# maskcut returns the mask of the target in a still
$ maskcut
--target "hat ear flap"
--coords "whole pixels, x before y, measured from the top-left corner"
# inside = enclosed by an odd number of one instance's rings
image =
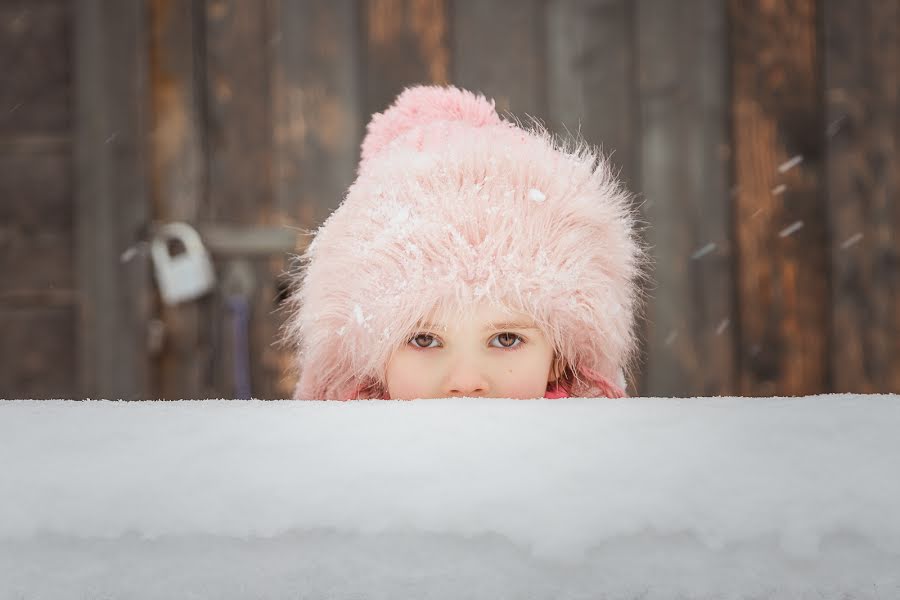
[[[596,389],[596,393],[599,397],[616,398],[624,398],[628,397],[623,386],[616,385],[608,379],[599,373],[585,366],[580,366],[578,369],[579,373]],[[620,372],[620,378],[624,383],[624,378]]]

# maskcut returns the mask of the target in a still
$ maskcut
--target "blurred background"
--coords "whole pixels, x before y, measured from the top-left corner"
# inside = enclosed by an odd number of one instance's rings
[[[278,344],[290,259],[339,202],[353,179],[365,124],[406,86],[418,83],[454,83],[496,98],[498,110],[536,117],[558,132],[577,131],[606,151],[638,198],[655,262],[642,334],[641,367],[629,387],[630,395],[794,395],[833,392],[900,392],[900,0],[106,0],[0,0],[0,397],[130,398],[291,397],[290,350]],[[216,281],[189,292],[200,296],[172,305],[162,296],[153,265],[175,272],[178,258],[201,273],[204,253],[211,255]],[[189,223],[200,237],[164,235],[172,222]]]

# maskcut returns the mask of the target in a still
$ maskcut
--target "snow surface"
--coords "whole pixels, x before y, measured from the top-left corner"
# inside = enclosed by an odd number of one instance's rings
[[[121,402],[0,401],[0,599],[15,598],[665,598],[900,598],[900,396],[830,395],[804,398],[574,399],[532,401],[459,399],[400,402],[267,402],[255,401]]]

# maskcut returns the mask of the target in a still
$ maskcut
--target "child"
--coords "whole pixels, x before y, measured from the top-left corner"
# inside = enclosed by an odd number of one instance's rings
[[[341,204],[318,231],[304,255],[298,291],[292,298],[285,336],[298,347],[296,399],[406,399],[456,396],[517,398],[624,397],[625,377],[636,349],[634,330],[646,255],[637,238],[631,198],[614,177],[607,162],[584,143],[566,148],[540,127],[528,131],[498,117],[491,100],[457,88],[423,86],[406,89],[384,113],[373,115],[364,141],[357,178]]]

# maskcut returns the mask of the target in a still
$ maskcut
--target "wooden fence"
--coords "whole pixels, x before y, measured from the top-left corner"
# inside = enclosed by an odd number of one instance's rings
[[[219,278],[228,282],[248,266],[252,273],[251,324],[252,392],[263,399],[290,396],[289,351],[277,345],[288,251],[303,244],[299,230],[313,230],[337,206],[353,178],[366,120],[411,83],[451,83],[484,92],[516,116],[534,115],[558,131],[576,130],[605,149],[639,197],[656,266],[643,331],[642,370],[628,391],[643,395],[795,395],[839,391],[900,393],[900,0],[678,0],[80,0],[2,0],[0,12],[0,270],[0,396],[165,398],[234,396],[234,335],[222,291],[177,308],[160,304],[145,246],[155,224],[187,220],[221,243],[212,244]]]

